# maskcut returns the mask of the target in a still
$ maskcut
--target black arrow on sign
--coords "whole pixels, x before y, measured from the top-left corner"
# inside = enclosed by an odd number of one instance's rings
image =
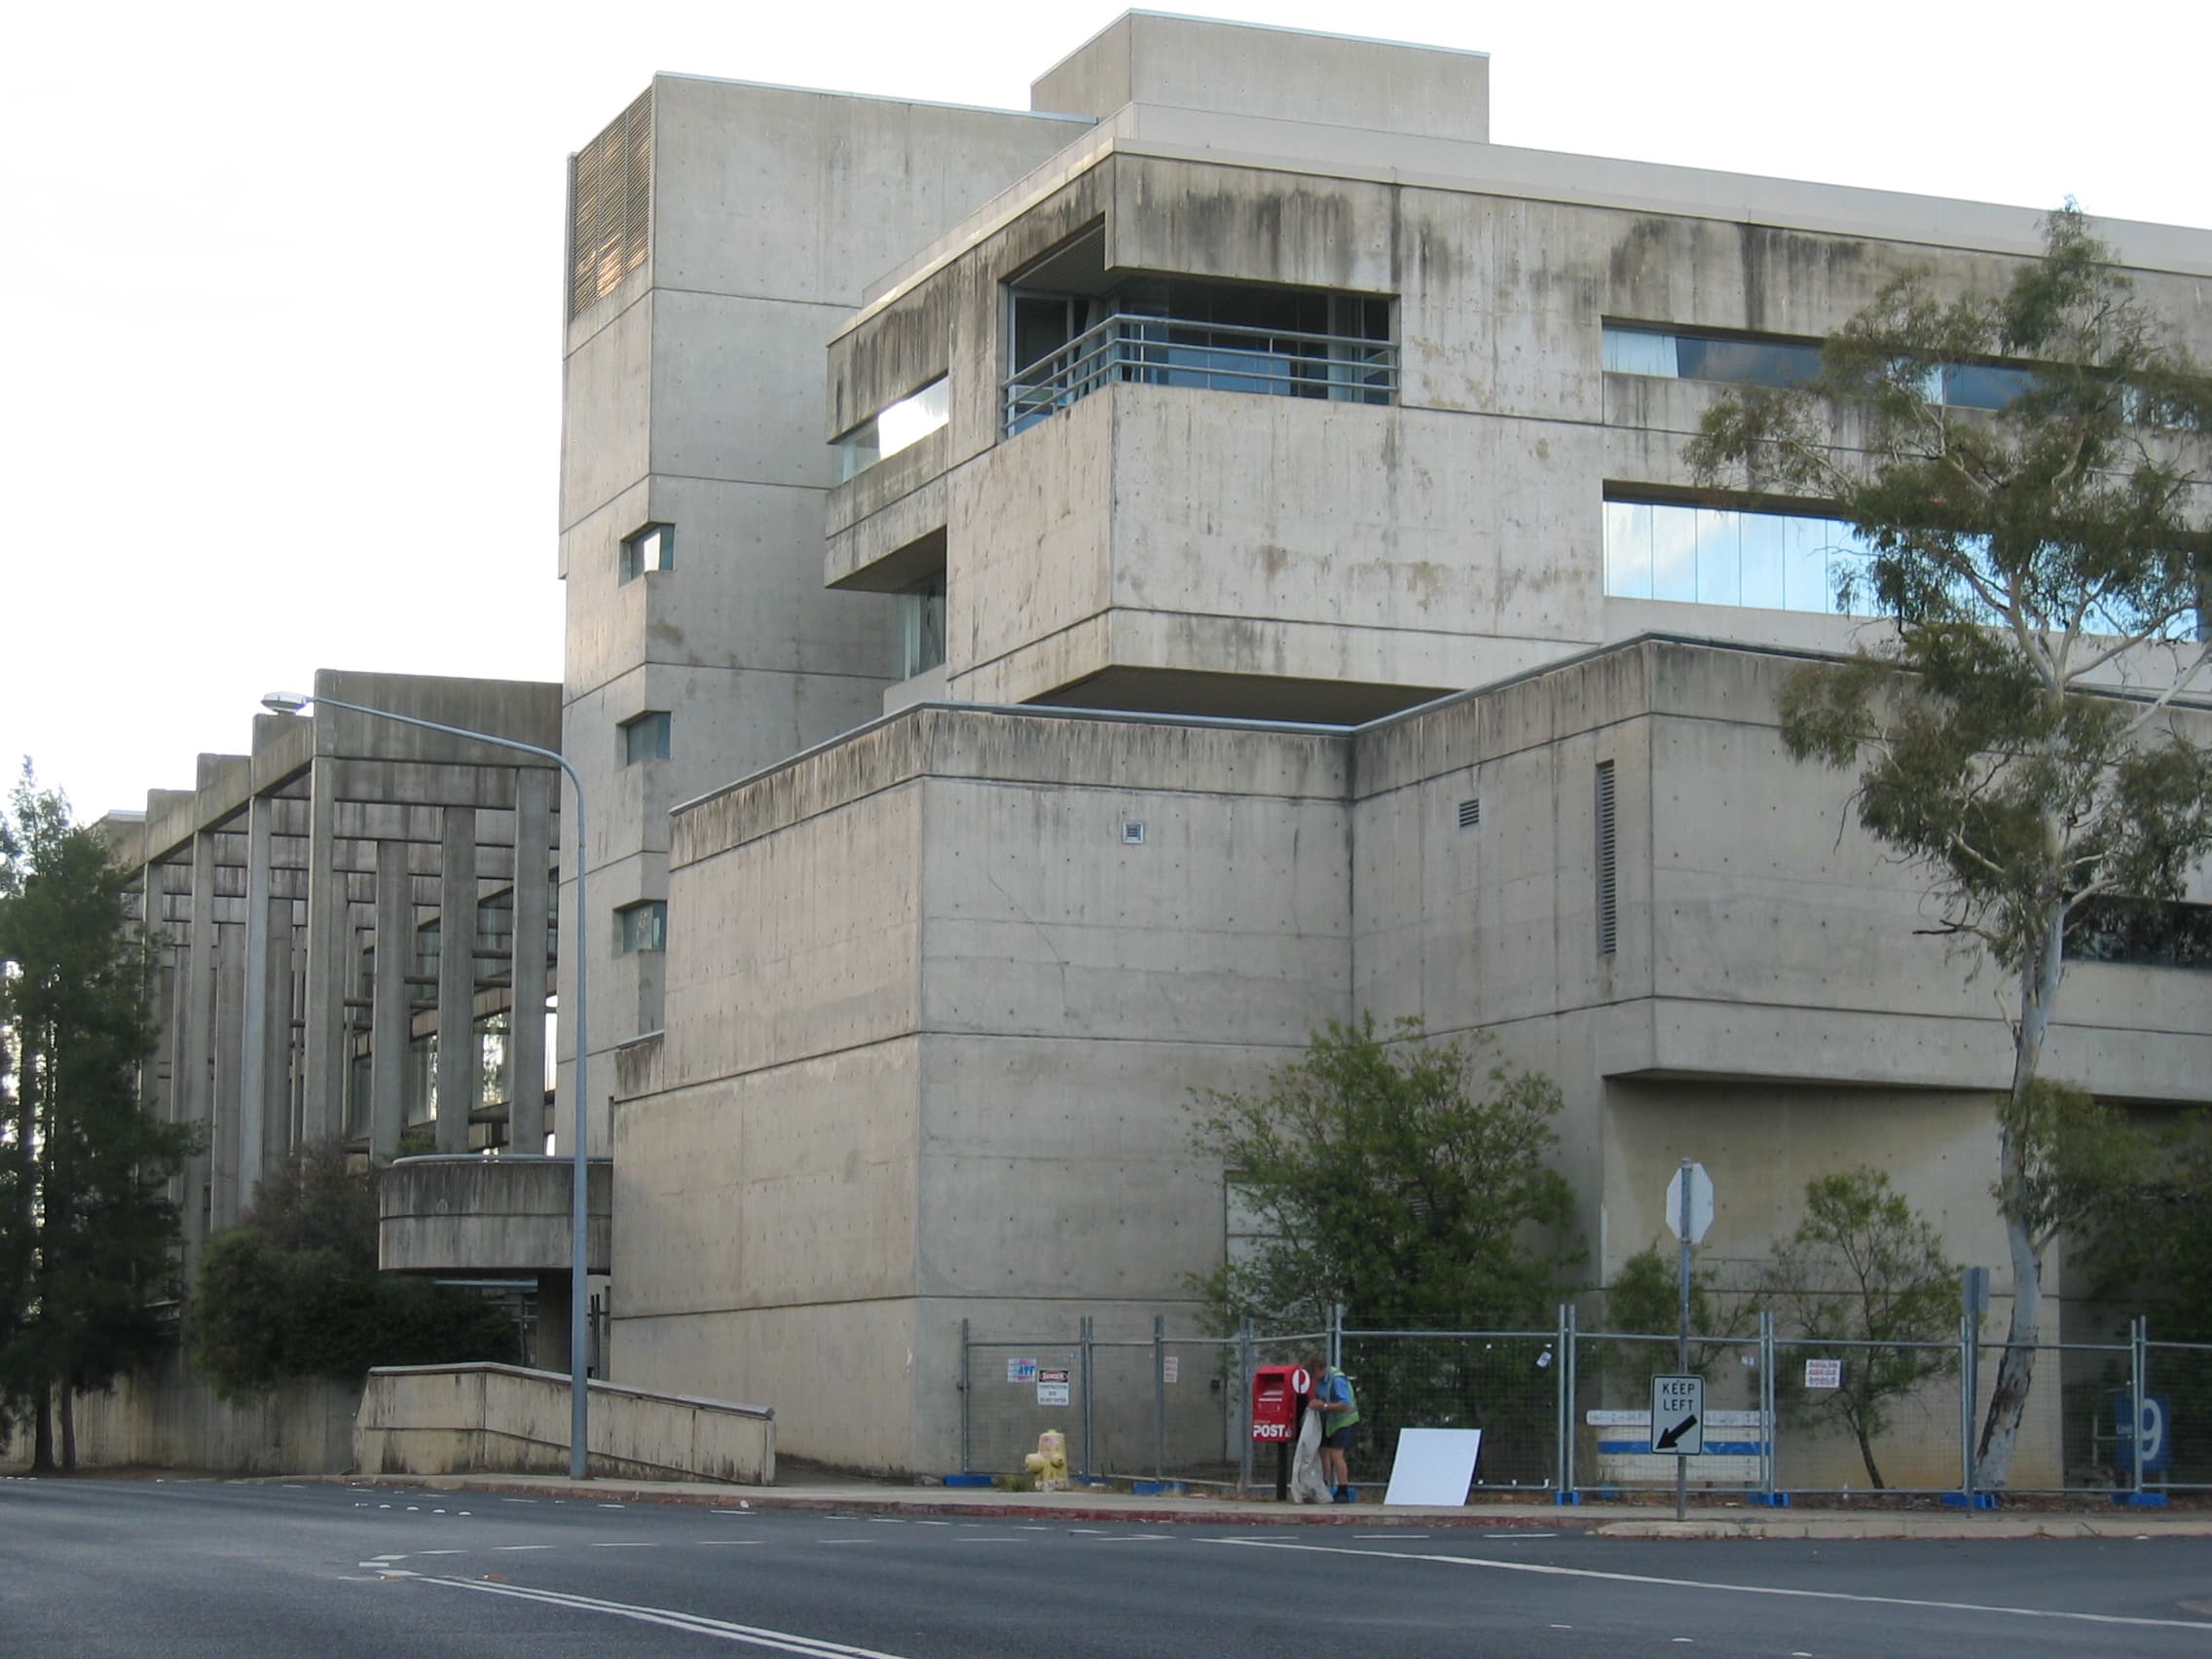
[[[1700,1418],[1693,1414],[1680,1422],[1665,1430],[1659,1437],[1655,1445],[1655,1451],[1663,1452],[1676,1446],[1682,1436],[1698,1423]]]

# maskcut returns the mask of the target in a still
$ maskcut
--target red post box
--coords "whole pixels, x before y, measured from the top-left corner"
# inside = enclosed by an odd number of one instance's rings
[[[1311,1377],[1304,1367],[1284,1364],[1258,1366],[1254,1372],[1251,1410],[1251,1440],[1285,1445],[1296,1440],[1300,1425],[1299,1416],[1311,1390]]]

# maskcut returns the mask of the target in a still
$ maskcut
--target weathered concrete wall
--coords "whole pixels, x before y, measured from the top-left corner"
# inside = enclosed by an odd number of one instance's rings
[[[1418,1014],[1440,1035],[1481,1029],[1564,1090],[1556,1161],[1575,1189],[1589,1278],[1601,1283],[1660,1234],[1659,1195],[1679,1157],[1703,1158],[1726,1195],[1707,1260],[1730,1269],[1760,1260],[1792,1228],[1806,1178],[1872,1162],[1937,1224],[1958,1260],[2005,1266],[1986,1194],[1995,1156],[1985,1092],[2004,1081],[2004,1033],[1990,1001],[1928,937],[1914,882],[1846,826],[1847,780],[1797,768],[1778,744],[1773,712],[1788,658],[1659,639],[1593,654],[1349,734],[922,706],[689,807],[675,822],[672,891],[695,925],[671,950],[671,1030],[618,1107],[619,1349],[629,1379],[778,1398],[792,1450],[876,1467],[941,1469],[957,1455],[957,1319],[989,1331],[1058,1329],[1052,1309],[1186,1309],[1187,1281],[1224,1249],[1220,1174],[1188,1156],[1190,1090],[1255,1087],[1324,1020]],[[2212,1067],[2212,1046],[2187,974],[2077,964],[2053,1060],[2148,1099],[2180,1101]],[[1598,948],[1596,772],[1607,760],[1615,777],[1616,948]],[[2055,1418],[2042,1419],[2023,1479],[2056,1459]]]
[[[874,717],[893,670],[894,615],[887,600],[822,591],[822,505],[831,473],[823,422],[822,345],[876,274],[1056,150],[1079,125],[1059,119],[663,75],[653,81],[650,258],[566,327],[560,566],[568,584],[564,749],[585,778],[593,902],[580,923],[574,903],[575,832],[565,818],[562,1006],[572,1008],[577,939],[592,962],[592,1036],[599,1078],[610,1078],[613,1048],[664,1023],[665,965],[659,952],[615,953],[612,910],[666,898],[668,808]],[[675,568],[620,582],[621,540],[650,522],[675,527]],[[646,710],[673,715],[670,756],[624,765],[616,726]],[[561,1090],[573,1088],[573,1031],[561,1024]],[[593,1085],[592,1135],[604,1147],[607,1088]]]
[[[397,1159],[378,1181],[379,1265],[386,1272],[567,1272],[572,1264],[573,1167],[570,1159],[508,1155],[499,1157],[437,1156]],[[587,1258],[591,1273],[608,1272],[612,1172],[608,1159],[592,1159],[587,1168]]]
[[[1402,685],[1411,703],[1432,689],[1483,683],[1653,626],[1844,649],[1862,626],[1846,619],[1703,605],[1694,609],[1604,598],[1603,508],[1608,488],[1686,489],[1683,444],[1724,387],[1603,371],[1602,332],[1608,319],[1814,337],[1832,332],[1900,274],[1928,269],[1939,295],[2001,290],[2023,266],[2033,239],[1993,217],[1904,210],[1892,233],[1740,219],[1713,174],[1672,205],[1638,206],[1598,163],[1549,158],[1587,188],[1521,196],[1492,170],[1546,171],[1521,153],[1445,145],[1458,177],[1363,166],[1349,137],[1340,166],[1309,124],[1315,159],[1254,164],[1292,125],[1264,120],[1236,163],[1129,131],[1129,111],[1068,152],[830,342],[832,420],[853,419],[935,374],[948,375],[953,420],[943,441],[864,473],[830,496],[829,579],[856,590],[903,584],[913,548],[940,532],[948,593],[947,691],[953,698],[1245,712],[1230,688],[1179,678],[1173,706],[1146,696],[1162,673],[1346,684],[1341,719],[1366,718],[1365,686]],[[1102,235],[1093,280],[1102,290],[1142,272],[1392,297],[1401,388],[1394,409],[1134,385],[1110,387],[1010,438],[999,435],[1003,284],[1088,226]],[[2212,309],[2194,275],[2209,256],[2170,234],[2137,239],[2176,270],[2141,272],[2140,287],[2198,346],[2212,341]],[[1104,98],[1123,88],[1129,30],[1176,20],[1130,18],[1062,67]],[[1244,119],[1211,114],[1225,136]]]
[[[1489,66],[1488,55],[1132,11],[1122,17],[1032,84],[1032,108],[1106,117],[1131,101],[1395,133],[1417,132],[1478,142],[1488,138]]]
[[[260,1397],[238,1403],[223,1402],[178,1350],[170,1349],[145,1372],[126,1376],[112,1391],[78,1395],[76,1406],[78,1464],[84,1468],[166,1468],[233,1475],[345,1473],[352,1464],[352,1422],[361,1394],[360,1385],[318,1380],[287,1382]],[[33,1453],[31,1425],[22,1420],[12,1435],[0,1432],[0,1467],[27,1467]]]
[[[354,1465],[360,1474],[567,1473],[570,1466],[572,1397],[566,1375],[495,1365],[379,1369],[369,1374],[352,1435]],[[592,1476],[772,1485],[775,1477],[776,1424],[773,1409],[683,1395],[662,1394],[594,1381],[589,1386],[587,1468]]]

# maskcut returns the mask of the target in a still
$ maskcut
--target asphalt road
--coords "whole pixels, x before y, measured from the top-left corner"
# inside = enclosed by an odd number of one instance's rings
[[[829,1656],[1114,1655],[1641,1655],[1876,1656],[2212,1655],[2212,1539],[1852,1542],[1606,1540],[1566,1533],[1160,1527],[882,1519],[322,1487],[175,1481],[35,1481],[0,1479],[0,1655],[66,1656],[480,1655],[680,1655],[737,1647]]]

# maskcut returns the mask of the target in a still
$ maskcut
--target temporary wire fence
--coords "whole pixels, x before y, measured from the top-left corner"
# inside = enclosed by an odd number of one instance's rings
[[[1551,1490],[1559,1498],[1673,1490],[1678,1475],[1695,1491],[1779,1504],[1797,1494],[1922,1493],[1976,1505],[1991,1502],[1976,1442],[2006,1346],[1982,1342],[1970,1315],[1953,1342],[1873,1342],[1780,1336],[1767,1315],[1755,1333],[1691,1336],[1674,1336],[1581,1330],[1569,1305],[1552,1331],[1345,1330],[1339,1314],[1323,1329],[1262,1333],[1248,1324],[1230,1337],[1168,1333],[1166,1320],[1102,1337],[1089,1316],[1054,1336],[978,1338],[962,1324],[961,1472],[1016,1474],[1046,1429],[1065,1432],[1073,1468],[1088,1479],[1172,1480],[1244,1490],[1272,1485],[1275,1465],[1264,1447],[1256,1468],[1250,1417],[1253,1380],[1260,1367],[1339,1363],[1353,1382],[1361,1414],[1352,1465],[1370,1483],[1384,1479],[1407,1427],[1482,1429],[1473,1488],[1493,1493]],[[2017,1493],[2107,1492],[2129,1502],[2158,1502],[2163,1492],[2212,1490],[2212,1345],[2154,1343],[2138,1319],[2123,1343],[2040,1345],[2033,1352],[2035,1382],[2004,1491]],[[1686,1459],[1661,1443],[1652,1420],[1652,1379],[1688,1374],[1702,1384],[1701,1451]]]

